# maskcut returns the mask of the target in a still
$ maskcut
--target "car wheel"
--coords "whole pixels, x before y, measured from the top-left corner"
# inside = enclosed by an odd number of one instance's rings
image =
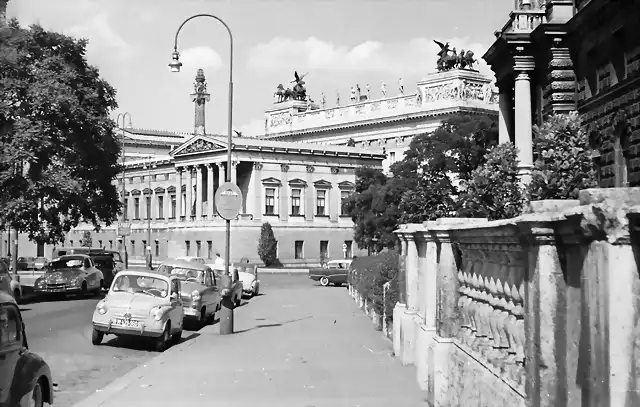
[[[20,290],[16,288],[13,293],[13,296],[15,300],[17,303],[21,303],[22,301]]]
[[[95,292],[95,296],[99,296],[101,294],[102,288],[104,284],[104,281],[102,280],[101,279],[98,287]]]
[[[182,330],[179,331],[171,336],[171,341],[173,345],[176,345],[180,343],[181,342],[182,334]]]
[[[104,333],[94,328],[92,332],[92,344],[95,345],[100,345],[104,337]]]
[[[82,297],[86,297],[88,292],[87,287],[87,286],[86,282],[83,282],[81,286],[81,295]]]
[[[161,336],[156,339],[155,347],[156,351],[161,352],[162,352],[167,349],[168,346],[170,342],[171,337],[170,334],[170,322],[167,322],[167,323],[163,332]]]
[[[203,307],[200,312],[200,315],[198,323],[199,327],[200,328],[201,328],[207,325],[206,307]]]
[[[329,279],[326,277],[322,277],[320,280],[320,284],[325,287],[329,285]]]
[[[31,396],[29,399],[29,405],[35,407],[43,407],[44,405],[43,394],[42,379],[41,379],[36,382],[31,392]]]

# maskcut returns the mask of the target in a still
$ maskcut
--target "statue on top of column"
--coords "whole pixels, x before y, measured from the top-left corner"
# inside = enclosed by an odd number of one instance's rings
[[[198,69],[193,87],[195,92],[191,94],[192,102],[195,102],[194,129],[194,134],[205,134],[205,105],[210,99],[210,95],[207,91],[207,84],[203,69]]]

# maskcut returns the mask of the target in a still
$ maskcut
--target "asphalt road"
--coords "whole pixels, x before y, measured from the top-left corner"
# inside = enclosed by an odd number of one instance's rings
[[[91,321],[93,311],[100,298],[89,298],[85,299],[70,297],[64,300],[40,302],[34,301],[21,305],[21,311],[25,322],[30,350],[42,356],[51,368],[54,381],[58,386],[54,406],[70,406],[102,388],[135,367],[144,363],[157,354],[148,342],[137,339],[119,338],[107,336],[102,346],[92,346],[91,341]],[[261,287],[260,291],[264,293],[273,290],[314,286],[317,282],[311,282],[306,274],[260,274]],[[197,332],[185,330],[183,334],[183,341],[198,336]],[[235,312],[241,312],[252,304],[244,299],[242,306]]]

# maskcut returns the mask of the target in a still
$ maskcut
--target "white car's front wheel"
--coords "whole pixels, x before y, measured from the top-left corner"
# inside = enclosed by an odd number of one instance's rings
[[[320,284],[325,287],[329,285],[329,279],[326,277],[322,277],[320,280]]]

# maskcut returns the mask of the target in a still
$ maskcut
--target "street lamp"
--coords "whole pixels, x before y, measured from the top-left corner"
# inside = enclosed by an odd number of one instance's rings
[[[125,193],[126,195],[125,186],[125,129],[124,131],[125,124],[125,120],[128,115],[129,119],[129,123],[131,127],[131,115],[128,111],[124,113],[119,113],[116,121],[118,126],[122,132],[121,142],[122,144],[122,199],[123,209],[121,217],[121,225],[123,225],[126,220],[126,213],[127,209],[125,206],[126,200]],[[122,244],[124,248],[125,268],[128,268],[128,255],[126,241],[126,236],[122,235]],[[120,118],[122,118],[122,127],[120,127]]]
[[[179,72],[182,64],[179,60],[178,43],[178,36],[183,26],[188,22],[199,17],[206,17],[215,19],[225,27],[229,35],[230,44],[229,69],[228,108],[228,134],[227,161],[226,182],[231,182],[232,121],[233,101],[233,37],[229,26],[220,18],[211,14],[197,14],[188,18],[180,25],[175,34],[174,49],[171,62],[168,64],[172,72]],[[220,318],[220,334],[224,335],[233,333],[234,318],[233,309],[234,305],[231,298],[230,292],[232,284],[230,270],[230,220],[226,220],[226,227],[225,252],[226,256],[225,271],[227,278],[227,288],[225,293],[229,293],[228,295],[223,296]]]
[[[147,253],[146,260],[147,258],[147,266],[151,271],[152,267],[151,235],[151,211],[152,205],[151,176],[151,172],[152,168],[156,168],[156,165],[152,163],[153,157],[149,157],[149,163],[144,163],[144,168],[148,170],[148,175],[147,173],[149,195],[147,199],[148,199],[148,203],[146,203],[147,227],[147,245],[146,249]]]

